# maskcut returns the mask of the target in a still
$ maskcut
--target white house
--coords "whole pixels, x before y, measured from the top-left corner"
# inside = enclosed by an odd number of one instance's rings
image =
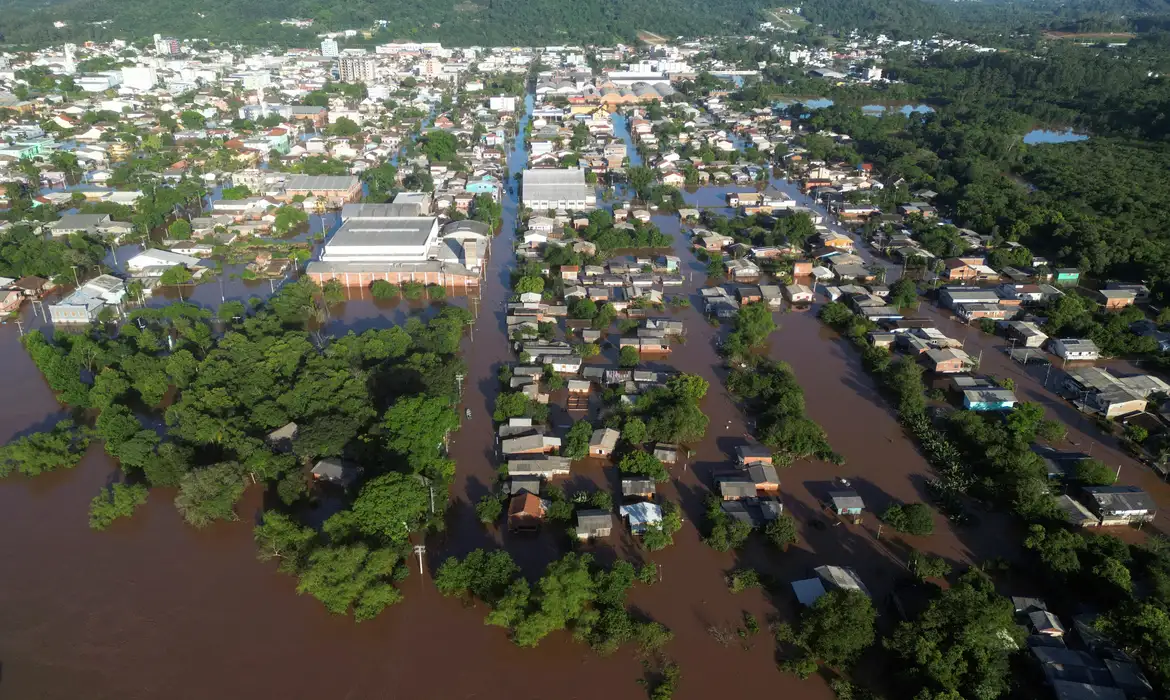
[[[1100,351],[1094,341],[1087,339],[1049,339],[1048,344],[1050,352],[1063,359],[1073,361],[1091,361],[1099,359]]]
[[[132,272],[138,271],[152,267],[166,267],[183,266],[188,268],[198,265],[200,261],[198,258],[188,256],[169,251],[151,248],[136,255],[127,261],[127,269]]]

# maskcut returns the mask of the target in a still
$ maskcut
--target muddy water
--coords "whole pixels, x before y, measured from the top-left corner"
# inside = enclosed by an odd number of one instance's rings
[[[85,524],[86,503],[117,471],[97,447],[74,472],[0,482],[0,524],[8,534],[0,544],[0,557],[9,564],[0,580],[0,689],[15,698],[133,698],[280,697],[293,698],[499,698],[584,697],[642,698],[641,667],[628,651],[603,660],[559,634],[535,650],[517,650],[500,630],[482,625],[483,611],[437,596],[428,573],[405,580],[406,603],[363,625],[327,614],[316,601],[296,596],[292,580],[255,561],[250,528],[260,509],[258,494],[250,493],[240,509],[241,522],[194,532],[180,521],[165,490],[157,492],[135,518],[96,535]],[[915,500],[926,468],[860,370],[850,350],[807,314],[781,314],[770,354],[792,364],[806,393],[810,415],[827,428],[832,444],[849,459],[845,467],[803,462],[781,473],[786,505],[802,524],[802,541],[782,555],[754,545],[741,555],[720,554],[701,544],[697,527],[714,470],[726,466],[747,428],[725,386],[714,344],[720,330],[708,325],[697,309],[705,268],[689,253],[675,217],[658,216],[654,223],[673,236],[688,279],[681,292],[692,298],[692,308],[669,312],[687,321],[688,339],[667,358],[651,363],[700,374],[712,383],[702,409],[712,419],[708,434],[662,488],[664,497],[682,503],[687,521],[670,549],[650,557],[661,566],[662,583],[633,593],[633,604],[677,633],[668,654],[682,665],[681,700],[704,698],[730,689],[819,700],[833,697],[821,679],[800,682],[777,672],[766,631],[744,648],[717,644],[708,628],[735,628],[746,609],[760,618],[791,614],[792,597],[783,590],[775,601],[754,590],[733,596],[726,591],[724,572],[746,561],[785,581],[807,576],[812,565],[853,564],[879,596],[899,572],[897,541],[873,538],[873,522],[816,529],[820,483],[836,475],[848,475],[875,509],[891,498]],[[466,338],[465,405],[473,411],[450,448],[459,466],[448,530],[427,540],[427,564],[481,546],[505,546],[531,572],[565,549],[551,531],[534,538],[515,537],[479,526],[471,507],[495,480],[495,442],[490,416],[499,364],[511,357],[503,330],[517,203],[514,193],[506,199],[503,231],[494,242],[482,297],[454,300],[475,312],[474,339]],[[44,426],[61,414],[46,385],[19,345],[15,326],[0,326],[0,440]],[[330,333],[388,325],[431,306],[377,301],[354,289],[352,298],[332,312]],[[940,532],[920,544],[955,561],[988,554],[996,549],[940,525]],[[201,306],[268,294],[269,284],[229,280],[195,287],[192,296]],[[614,488],[617,474],[606,462],[591,460],[574,469],[572,488]],[[601,559],[648,557],[626,536],[589,547]],[[704,201],[718,202],[728,188],[712,187],[694,194]],[[526,153],[518,146],[508,158],[511,173],[522,169]]]

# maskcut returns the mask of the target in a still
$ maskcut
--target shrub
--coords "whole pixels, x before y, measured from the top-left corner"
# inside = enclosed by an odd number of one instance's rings
[[[374,298],[379,299],[394,299],[399,297],[401,293],[400,288],[396,285],[385,280],[375,280],[371,285],[371,293]]]
[[[921,503],[914,504],[894,504],[888,507],[882,515],[881,519],[899,532],[915,535],[930,535],[933,531],[933,516],[930,507]]]
[[[729,590],[733,593],[739,593],[750,588],[757,588],[761,586],[761,582],[758,573],[753,569],[735,569],[727,577],[727,583]]]
[[[406,282],[402,284],[401,289],[402,296],[408,300],[414,301],[415,300],[421,299],[426,289],[425,284],[414,282]]]

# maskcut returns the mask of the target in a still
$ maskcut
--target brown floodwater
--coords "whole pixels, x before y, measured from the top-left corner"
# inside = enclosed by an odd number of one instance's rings
[[[135,517],[95,534],[86,525],[87,502],[119,473],[97,445],[74,471],[0,481],[0,559],[7,563],[0,581],[0,697],[54,699],[260,697],[363,700],[369,698],[587,698],[601,693],[619,700],[644,698],[642,665],[630,649],[602,659],[564,634],[552,635],[536,649],[518,649],[501,630],[481,623],[486,609],[439,597],[430,580],[432,569],[446,557],[480,547],[505,547],[531,575],[566,550],[566,539],[550,530],[525,538],[479,525],[472,507],[496,480],[496,445],[490,414],[498,388],[497,368],[512,358],[503,324],[517,203],[508,197],[503,232],[494,242],[481,295],[450,299],[476,313],[472,336],[465,338],[464,404],[473,412],[451,442],[457,470],[447,531],[427,538],[426,572],[401,582],[406,601],[365,624],[328,614],[316,600],[295,594],[294,580],[257,561],[250,530],[262,507],[254,488],[239,506],[240,520],[198,531],[184,525],[172,506],[173,493],[157,489]],[[981,512],[979,528],[957,529],[938,516],[936,534],[923,538],[876,537],[876,519],[835,526],[819,507],[826,483],[838,475],[850,478],[872,511],[893,500],[920,501],[930,471],[859,364],[856,352],[808,313],[777,314],[780,329],[770,339],[769,356],[791,363],[805,392],[808,410],[847,461],[842,467],[806,460],[780,472],[785,506],[800,522],[801,541],[782,554],[754,541],[743,553],[716,553],[700,541],[699,526],[713,471],[726,466],[749,428],[729,393],[714,343],[723,329],[710,327],[699,311],[698,288],[705,283],[705,267],[687,251],[676,217],[657,216],[654,222],[673,236],[688,279],[681,291],[693,306],[668,312],[687,321],[687,341],[649,364],[700,374],[712,383],[702,407],[711,420],[707,436],[673,472],[660,492],[683,506],[686,521],[672,548],[650,555],[625,534],[585,548],[601,559],[654,560],[660,567],[661,583],[634,588],[630,604],[676,632],[666,654],[681,665],[683,680],[676,699],[697,700],[730,691],[824,700],[834,696],[818,675],[804,682],[778,672],[769,633],[722,646],[709,631],[739,627],[745,610],[760,619],[790,618],[796,609],[786,586],[773,597],[755,590],[733,595],[725,588],[725,571],[750,563],[782,583],[806,576],[821,563],[855,566],[880,603],[902,572],[907,545],[960,562],[1014,552],[1003,517]],[[49,425],[65,415],[19,343],[16,326],[0,325],[0,441]],[[423,302],[384,302],[352,289],[352,298],[330,311],[329,333],[386,326],[434,308]],[[223,300],[267,295],[269,284],[230,280],[197,286],[188,298],[212,308]],[[615,488],[616,472],[606,460],[584,460],[566,481],[570,489]],[[716,203],[729,188],[711,187],[693,195],[696,201]],[[1093,456],[1117,458],[1115,445],[1100,445]],[[1122,469],[1122,480],[1139,478],[1141,466]],[[1029,401],[1042,393],[1016,382]],[[514,173],[524,161],[519,149],[509,163]]]

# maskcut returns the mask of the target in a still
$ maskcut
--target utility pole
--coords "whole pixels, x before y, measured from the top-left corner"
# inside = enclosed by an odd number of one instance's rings
[[[1115,481],[1119,480],[1121,468],[1122,465],[1119,462],[1117,469],[1115,477]]]
[[[17,318],[15,321],[16,325],[17,325],[20,337],[24,337],[23,327],[23,323],[21,319]]]
[[[79,279],[77,272],[78,266],[74,265],[71,268],[73,272],[75,279],[75,286],[80,287]]]
[[[455,376],[458,386],[458,394],[461,399],[462,396],[462,384],[465,377],[461,372]]]
[[[423,557],[426,550],[426,546],[422,544],[414,546],[414,551],[418,558],[420,576],[424,574],[423,565]]]
[[[1044,382],[1045,389],[1047,387],[1048,381],[1052,366],[1053,365],[1049,361]]]

